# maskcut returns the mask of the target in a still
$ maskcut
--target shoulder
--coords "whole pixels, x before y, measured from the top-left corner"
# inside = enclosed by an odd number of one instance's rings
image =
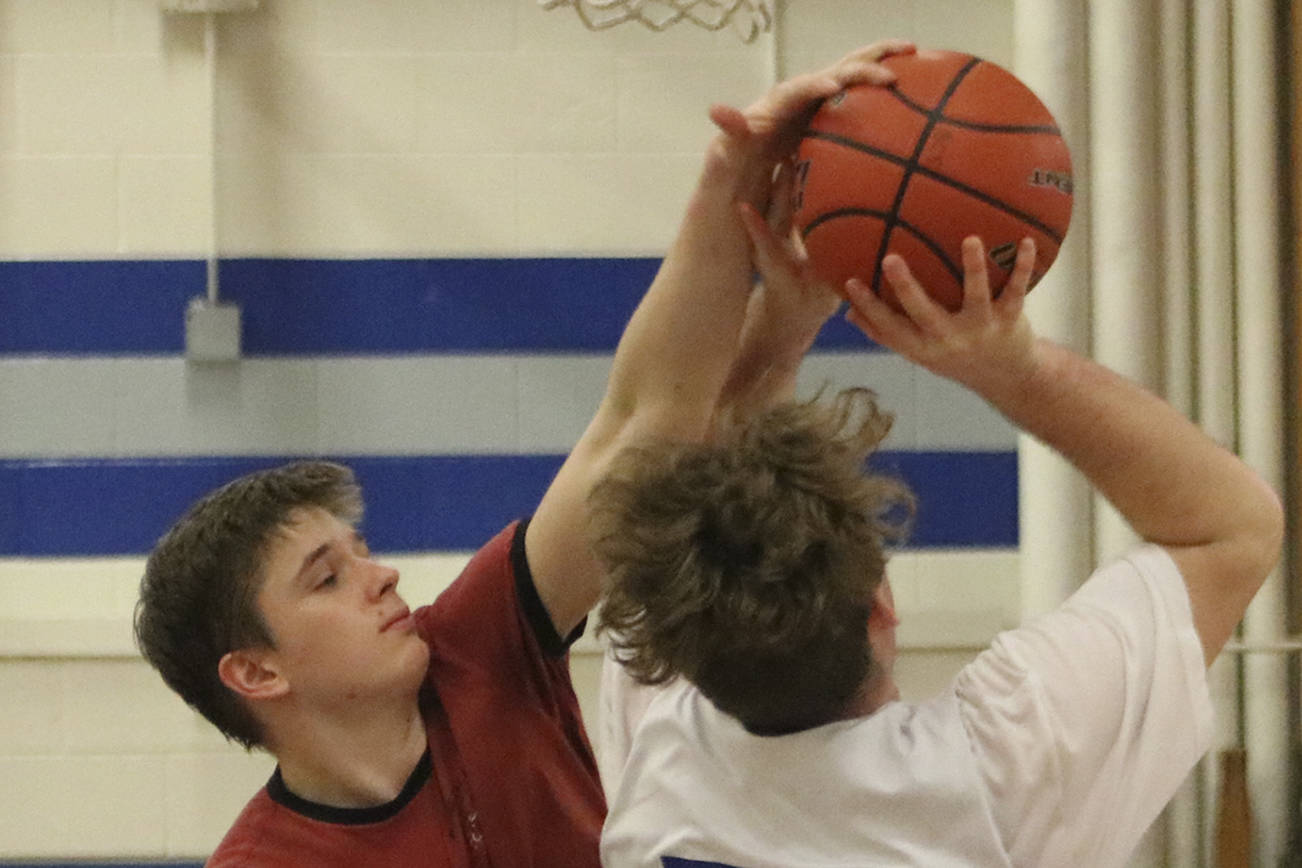
[[[264,786],[246,804],[213,853],[205,863],[205,868],[251,868],[257,866],[278,864],[265,853],[264,846],[269,836],[274,840],[277,823],[276,815],[282,811],[270,797]]]
[[[1136,819],[1115,814],[1121,804],[1159,810],[1211,741],[1212,711],[1200,644],[1179,570],[1164,549],[1145,545],[1096,571],[1076,593],[1057,609],[1001,636],[958,675],[952,686],[997,822],[1013,855],[1041,857],[1047,848],[1088,846],[1089,835],[1111,826],[1118,837],[1132,834]]]
[[[1201,672],[1202,660],[1188,596],[1174,560],[1160,547],[1146,544],[1095,571],[1059,608],[998,636],[990,648],[963,670],[957,682],[962,697],[969,700],[984,695],[1023,694],[1030,702],[1040,687],[1082,679],[1122,689],[1121,675],[1136,667],[1150,680],[1154,666],[1165,661]]]
[[[423,635],[431,645],[444,646],[466,642],[475,643],[487,637],[517,634],[522,626],[546,656],[561,657],[582,630],[567,637],[559,637],[538,595],[524,544],[529,522],[526,518],[508,525],[475,553],[458,576],[435,601],[418,612],[418,621]]]
[[[992,646],[961,671],[953,686],[969,723],[977,713],[1000,719],[1007,729],[1026,735],[1044,735],[1047,726],[1065,727],[1079,721],[1079,714],[1101,726],[1117,722],[1127,704],[1142,702],[1151,691],[1172,678],[1184,684],[1197,700],[1206,684],[1201,649],[1193,623],[1189,599],[1176,564],[1161,547],[1146,544],[1099,569],[1060,607],[996,638]],[[1070,709],[1068,721],[1055,720]]]
[[[1097,569],[1065,604],[1067,608],[1090,607],[1099,610],[1110,610],[1123,617],[1142,618],[1157,622],[1172,622],[1187,621],[1192,625],[1192,615],[1188,593],[1177,563],[1165,549],[1158,545],[1146,544],[1133,549],[1123,556]]]

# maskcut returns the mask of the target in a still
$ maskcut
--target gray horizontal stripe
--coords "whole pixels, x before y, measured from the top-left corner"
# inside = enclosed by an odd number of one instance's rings
[[[420,356],[251,359],[228,365],[192,365],[178,358],[0,358],[0,458],[129,457],[199,455],[565,453],[578,439],[601,398],[610,364],[609,356],[533,355]],[[820,386],[869,385],[898,417],[887,447],[906,450],[1005,450],[1016,444],[1015,431],[979,399],[887,353],[815,353],[807,361],[799,382],[799,394],[810,395]]]

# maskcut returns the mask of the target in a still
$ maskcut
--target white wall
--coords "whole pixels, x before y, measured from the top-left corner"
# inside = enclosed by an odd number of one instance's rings
[[[828,62],[857,44],[893,34],[976,53],[1007,66],[1011,58],[1011,0],[788,0],[780,20],[776,63],[772,35],[751,44],[682,26],[658,35],[634,25],[589,34],[568,9],[544,12],[530,0],[263,0],[262,10],[220,18],[218,234],[224,256],[459,257],[660,255],[670,239],[710,132],[704,109],[712,102],[745,103],[766,89],[774,66],[791,73]],[[131,648],[128,624],[141,558],[0,558],[0,858],[203,857],[270,770],[267,759],[233,750],[164,688]],[[209,110],[201,18],[163,16],[151,0],[0,0],[0,260],[200,259],[207,255]],[[200,428],[183,360],[75,359],[0,355],[0,459],[31,461],[90,455],[194,453],[196,441],[156,433],[167,427],[149,415],[136,436],[107,441],[96,422],[116,410],[95,377],[171,394],[146,405],[170,426]],[[1011,550],[926,551],[902,553],[891,566],[907,650],[900,666],[905,695],[920,696],[942,684],[971,651],[1016,616],[1016,553]],[[1013,433],[984,410],[919,379],[899,389],[893,406],[914,441],[960,428],[958,441],[929,448],[1014,448]],[[454,575],[465,552],[397,556],[409,600],[429,598]],[[265,385],[247,387],[252,413],[339,360],[258,361]],[[586,377],[552,420],[560,437],[579,428],[600,387],[600,374]],[[272,436],[253,425],[224,432],[214,451],[268,455]],[[573,665],[585,708],[593,705],[596,659],[585,645]],[[855,360],[816,358],[806,387],[822,376],[855,378]],[[927,422],[940,407],[955,418]],[[571,371],[592,366],[571,358]]]

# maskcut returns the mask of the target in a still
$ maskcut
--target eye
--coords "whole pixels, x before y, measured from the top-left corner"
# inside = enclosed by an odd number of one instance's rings
[[[316,589],[319,590],[333,588],[337,583],[337,576],[334,574],[330,574],[317,584]]]

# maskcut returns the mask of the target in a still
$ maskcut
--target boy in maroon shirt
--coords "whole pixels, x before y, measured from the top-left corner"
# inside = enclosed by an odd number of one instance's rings
[[[279,761],[275,774],[244,810],[208,864],[216,866],[594,866],[605,803],[568,674],[566,652],[600,593],[601,571],[586,544],[586,495],[616,453],[644,437],[707,438],[722,397],[765,375],[772,332],[742,330],[752,299],[752,252],[738,208],[766,211],[776,168],[792,154],[808,117],[821,100],[854,83],[888,84],[894,76],[875,61],[913,46],[884,41],[854,52],[829,69],[781,83],[744,112],[716,105],[710,117],[719,128],[677,237],[618,345],[604,400],[528,523],[513,524],[482,548],[459,578],[432,604],[411,613],[396,591],[397,572],[373,560],[359,531],[361,495],[348,469],[324,462],[305,462],[242,477],[200,500],[163,539],[149,558],[135,620],[138,644],[169,685],[235,742],[268,750]],[[788,329],[821,325],[826,309]],[[775,344],[807,346],[812,333]]]

